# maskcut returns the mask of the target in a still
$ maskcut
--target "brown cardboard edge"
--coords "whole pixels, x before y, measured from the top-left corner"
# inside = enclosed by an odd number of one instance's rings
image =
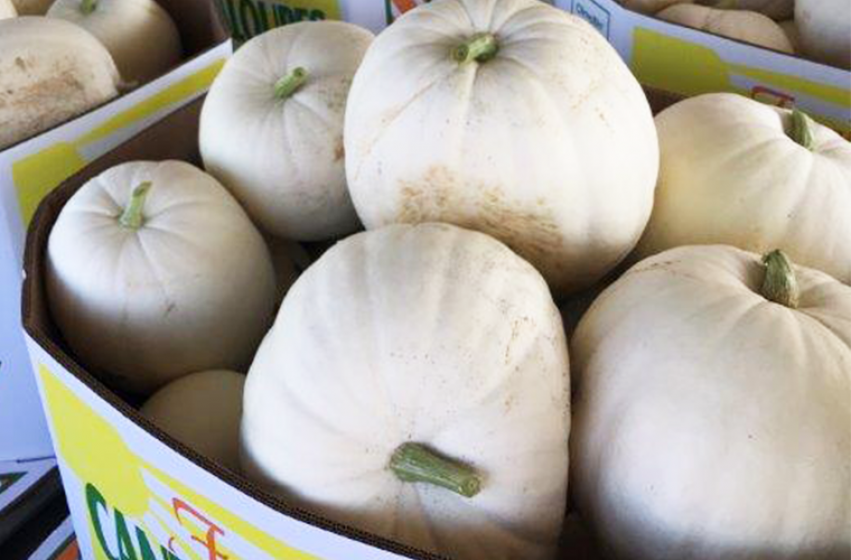
[[[155,78],[137,87],[124,91],[119,91],[118,95],[83,112],[68,118],[47,129],[38,132],[4,148],[0,149],[0,153],[14,148],[86,116],[143,88],[163,77],[180,67],[195,60],[210,50],[230,40],[230,36],[223,21],[223,16],[217,8],[214,0],[154,0],[172,17],[180,32],[184,57]],[[200,4],[207,6],[207,10],[203,12],[206,16],[205,27],[188,17],[188,7],[178,8],[181,3],[189,5]],[[192,43],[199,42],[199,45],[187,50],[185,42],[185,35],[195,37],[200,34],[203,40],[197,41],[193,39]]]
[[[191,141],[197,153],[197,137],[198,115],[204,99],[200,98],[177,111],[91,163],[82,170],[64,181],[45,198],[39,206],[28,228],[24,259],[24,282],[22,294],[22,315],[24,329],[33,340],[78,380],[122,415],[174,451],[198,466],[249,497],[281,514],[315,527],[413,560],[448,560],[444,557],[419,550],[324,518],[291,505],[240,475],[213,462],[198,454],[153,425],[134,408],[85,369],[57,340],[57,333],[51,328],[44,288],[45,253],[50,231],[65,203],[89,179],[118,163],[132,159],[155,159],[184,158],[177,147]],[[195,126],[180,126],[193,122]],[[167,142],[157,141],[167,137]]]

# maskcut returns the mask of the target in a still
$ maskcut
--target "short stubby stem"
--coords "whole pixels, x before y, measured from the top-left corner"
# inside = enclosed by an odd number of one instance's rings
[[[799,306],[800,291],[796,276],[791,261],[781,250],[775,250],[765,255],[762,260],[765,266],[765,275],[761,289],[761,294],[768,300],[785,306],[794,310]]]
[[[82,0],[80,6],[80,10],[84,15],[88,15],[94,12],[97,7],[98,0]]]
[[[813,134],[814,122],[806,113],[796,108],[792,110],[791,119],[791,127],[787,134],[795,142],[806,149],[812,151],[815,145],[814,132]]]
[[[482,483],[480,477],[473,468],[455,461],[443,457],[421,444],[409,442],[399,446],[392,456],[389,467],[399,479],[405,482],[419,483],[426,483],[441,487],[468,498],[474,497],[480,492]]]
[[[119,218],[119,223],[124,229],[138,230],[143,225],[144,221],[143,210],[146,198],[152,186],[152,182],[144,182],[137,186],[132,192],[130,202]]]
[[[481,63],[487,62],[496,56],[499,50],[499,44],[495,36],[490,33],[480,33],[475,35],[465,42],[453,49],[453,56],[454,60],[460,63],[465,64],[475,61]]]
[[[302,67],[298,67],[288,73],[276,82],[274,89],[275,97],[280,100],[287,99],[301,87],[306,81],[308,77],[308,73],[306,69]]]

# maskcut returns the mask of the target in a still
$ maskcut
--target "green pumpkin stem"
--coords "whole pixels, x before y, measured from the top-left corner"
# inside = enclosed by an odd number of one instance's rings
[[[289,72],[275,83],[274,90],[275,97],[279,100],[283,100],[288,98],[298,90],[308,79],[308,73],[306,69],[302,67],[298,67]]]
[[[813,130],[814,126],[813,120],[804,112],[796,108],[792,110],[791,119],[791,128],[788,133],[789,137],[798,144],[808,150],[812,151],[814,147],[815,143]]]
[[[453,56],[454,60],[460,63],[465,64],[475,61],[481,63],[487,62],[496,56],[499,50],[499,45],[495,36],[490,33],[480,33],[475,35],[465,42],[453,49]]]
[[[88,15],[94,12],[97,7],[98,0],[82,0],[80,6],[80,10],[84,15]]]
[[[475,470],[470,467],[440,456],[428,448],[420,444],[408,442],[399,446],[390,459],[390,468],[399,479],[405,482],[415,482],[427,483],[441,487],[468,498],[473,497],[481,491],[481,480]]]
[[[119,224],[124,228],[134,230],[138,230],[144,223],[143,209],[146,198],[152,186],[152,182],[144,182],[137,186],[132,192],[130,202],[119,218]]]
[[[788,257],[781,250],[775,250],[765,255],[762,260],[765,267],[765,275],[761,289],[761,293],[766,299],[795,310],[799,304],[800,290],[792,264]]]

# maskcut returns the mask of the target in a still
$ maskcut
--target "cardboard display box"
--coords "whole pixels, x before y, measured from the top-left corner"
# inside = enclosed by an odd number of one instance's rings
[[[141,560],[187,560],[194,558],[241,560],[388,560],[402,558],[437,560],[434,556],[341,526],[289,506],[238,475],[203,458],[151,425],[126,401],[91,375],[68,349],[52,321],[45,294],[44,270],[47,241],[52,227],[64,204],[87,180],[124,161],[178,159],[198,164],[197,131],[200,99],[148,129],[68,179],[42,202],[30,227],[26,246],[23,316],[31,358],[55,447],[57,459],[82,555],[86,559],[135,558]],[[574,519],[565,526],[564,558],[597,558],[588,554],[591,541]]]
[[[205,92],[231,52],[232,46],[213,5],[205,0],[159,0],[175,21],[181,34],[185,58],[183,62],[155,80],[59,126],[0,152],[0,461],[44,457],[53,453],[37,393],[20,327],[20,303],[21,267],[26,227],[40,200],[61,182],[99,156],[125,141],[136,133]]]
[[[772,104],[798,107],[851,138],[851,72],[667,22],[627,10],[614,0],[545,0],[551,4],[584,18],[600,31],[617,50],[643,86],[681,97],[689,97],[703,93],[725,91],[738,93]],[[223,17],[238,43],[271,28],[296,21],[324,19],[344,19],[378,32],[403,13],[430,0],[216,0]]]

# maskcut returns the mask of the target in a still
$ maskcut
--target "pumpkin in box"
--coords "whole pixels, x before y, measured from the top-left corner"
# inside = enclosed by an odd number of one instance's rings
[[[658,146],[650,108],[642,89],[614,49],[584,20],[535,0],[452,0],[420,6],[401,17],[374,41],[354,79],[346,118],[346,170],[356,211],[368,229],[392,223],[447,222],[493,235],[538,267],[558,297],[591,285],[609,271],[634,247],[649,218],[658,166]]]
[[[344,165],[343,123],[351,80],[373,38],[371,33],[357,26],[341,22],[305,22],[274,29],[254,38],[240,48],[228,62],[213,84],[202,111],[199,143],[205,168],[231,190],[261,227],[270,235],[306,241],[324,240],[352,233],[360,227],[346,184]]]
[[[47,12],[47,17],[67,20],[84,28],[97,37],[110,52],[124,80],[135,85],[140,85],[157,77],[179,63],[182,56],[181,40],[178,29],[168,13],[154,0],[55,0]]]
[[[47,291],[52,314],[66,341],[83,363],[115,388],[148,394],[176,378],[205,369],[224,368],[238,370],[246,368],[271,320],[275,304],[275,273],[264,239],[232,196],[213,178],[183,161],[129,162],[112,168],[85,184],[65,205],[50,234],[47,252]]]
[[[59,124],[117,96],[120,79],[117,69],[109,53],[94,36],[75,25],[64,21],[32,16],[24,16],[0,21],[0,125],[0,150]]]
[[[303,507],[332,520],[458,560],[553,559],[565,514],[569,412],[569,364],[563,326],[545,281],[534,268],[491,237],[444,224],[417,225],[396,225],[352,236],[331,248],[296,281],[254,360],[246,382],[242,431],[244,469],[246,474]]]
[[[727,246],[695,246],[673,249],[639,263],[602,294],[582,320],[571,344],[574,385],[574,411],[571,438],[571,486],[580,510],[613,557],[640,560],[731,560],[777,558],[792,560],[843,560],[851,553],[851,316],[851,288],[821,272],[791,265],[780,251],[764,257]]]
[[[662,154],[658,188],[652,217],[636,253],[646,256],[680,245],[727,243],[759,254],[781,247],[796,263],[825,271],[843,282],[851,282],[851,144],[829,128],[814,122],[803,113],[770,106],[733,94],[710,94],[683,100],[656,116]]]

